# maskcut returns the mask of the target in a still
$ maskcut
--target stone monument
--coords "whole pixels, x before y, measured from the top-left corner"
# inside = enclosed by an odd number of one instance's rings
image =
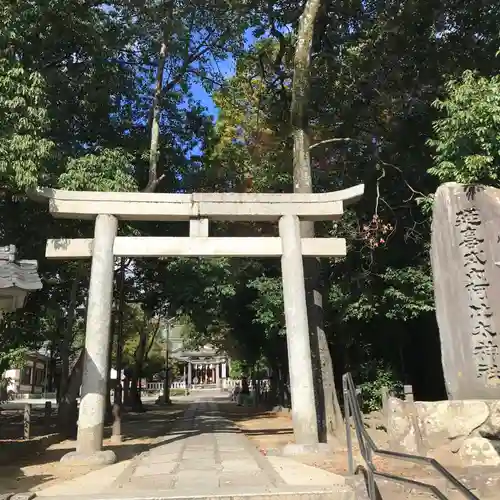
[[[500,189],[480,186],[470,187],[453,183],[440,185],[436,193],[433,214],[431,246],[431,259],[434,282],[436,313],[440,334],[443,370],[449,399],[500,399],[500,269],[496,264],[500,259]]]

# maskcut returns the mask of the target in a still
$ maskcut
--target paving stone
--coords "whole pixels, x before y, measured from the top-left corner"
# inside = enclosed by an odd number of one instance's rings
[[[212,460],[182,460],[179,465],[179,470],[184,471],[194,471],[213,470],[217,469],[218,465],[213,458]]]
[[[205,449],[203,450],[195,451],[185,450],[182,455],[182,460],[190,460],[188,461],[197,460],[214,460],[215,455],[215,451],[212,449],[207,450]]]
[[[243,458],[247,457],[247,454],[244,452],[231,453],[225,452],[220,452],[219,455],[221,462],[229,462],[242,459]]]
[[[143,465],[139,465],[134,472],[133,477],[142,477],[147,476],[162,475],[171,474],[178,465],[179,463],[175,462],[153,463],[149,462]]]
[[[186,413],[185,417],[165,439],[149,452],[137,457],[135,467],[129,467],[125,476],[121,475],[120,480],[115,482],[112,488],[107,488],[104,492],[118,494],[121,487],[129,495],[139,498],[141,494],[148,495],[152,492],[160,498],[177,498],[202,497],[206,500],[220,500],[222,496],[234,499],[249,500],[243,497],[247,494],[257,495],[260,500],[272,500],[266,496],[271,492],[287,494],[287,483],[276,470],[267,457],[259,457],[253,446],[243,434],[233,425],[228,423],[217,413],[213,411],[216,407],[215,402],[195,402]],[[296,476],[301,474],[291,472],[295,481],[301,481]],[[322,499],[315,497],[314,500],[329,500],[335,496]]]
[[[188,471],[179,471],[176,476],[175,485],[175,489],[181,490],[182,489],[199,487],[200,492],[206,489],[215,488],[219,487],[219,475],[212,472],[203,473],[202,471],[195,471],[192,470]]]
[[[152,464],[163,463],[176,463],[178,462],[180,457],[180,453],[175,453],[177,454],[169,453],[171,454],[164,453],[166,454],[154,454],[147,457],[147,462]]]
[[[245,472],[250,473],[262,471],[261,470],[256,461],[247,459],[235,459],[237,460],[222,461],[221,465],[224,472]]]
[[[270,485],[269,479],[263,474],[234,473],[224,473],[219,475],[219,486],[223,487],[226,486],[236,486],[239,488],[244,488],[258,485],[263,486]]]
[[[164,490],[173,489],[175,477],[171,475],[166,475],[164,474],[162,475],[139,477],[134,477],[129,481],[121,487],[125,489],[142,490]]]
[[[182,451],[184,447],[182,443],[176,444],[178,443],[166,443],[151,449],[148,453],[149,456],[156,455],[168,455],[177,454]]]

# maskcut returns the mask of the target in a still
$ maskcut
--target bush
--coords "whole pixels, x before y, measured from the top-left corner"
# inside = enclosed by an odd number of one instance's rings
[[[361,383],[358,387],[361,389],[362,407],[362,411],[365,413],[369,413],[375,411],[380,410],[382,406],[382,388],[387,387],[388,391],[396,396],[400,397],[403,393],[403,386],[402,382],[398,380],[394,373],[391,369],[384,367],[377,367],[375,371],[375,376],[373,380]]]

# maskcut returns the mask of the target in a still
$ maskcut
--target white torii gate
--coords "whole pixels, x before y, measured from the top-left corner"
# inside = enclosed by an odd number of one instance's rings
[[[47,242],[46,257],[56,259],[92,258],[87,314],[84,368],[78,426],[77,448],[75,452],[66,455],[63,459],[97,465],[115,462],[116,457],[111,450],[102,451],[104,419],[106,400],[114,263],[115,257],[215,256],[244,257],[281,257],[284,301],[292,403],[292,415],[295,438],[298,444],[313,445],[318,444],[318,436],[302,256],[345,256],[347,243],[341,238],[300,238],[300,220],[337,220],[343,215],[344,207],[357,201],[364,193],[364,184],[336,192],[312,194],[195,193],[191,194],[173,194],[122,192],[82,192],[45,189],[38,189],[36,198],[49,201],[49,209],[54,217],[72,219],[95,219],[94,239],[52,239]],[[117,237],[118,220],[153,221],[190,221],[189,237]],[[209,237],[209,220],[222,221],[279,221],[279,237]]]

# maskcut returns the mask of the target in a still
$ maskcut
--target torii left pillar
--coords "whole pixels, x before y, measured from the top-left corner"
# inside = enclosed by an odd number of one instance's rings
[[[113,246],[117,231],[117,219],[113,215],[101,214],[96,217],[93,245],[91,271],[87,311],[84,363],[78,425],[78,429],[76,451],[68,454],[61,459],[65,462],[78,463],[84,465],[103,466],[116,462],[116,456],[112,450],[102,450],[104,424],[107,396],[107,382],[109,370],[109,355],[114,266]]]

